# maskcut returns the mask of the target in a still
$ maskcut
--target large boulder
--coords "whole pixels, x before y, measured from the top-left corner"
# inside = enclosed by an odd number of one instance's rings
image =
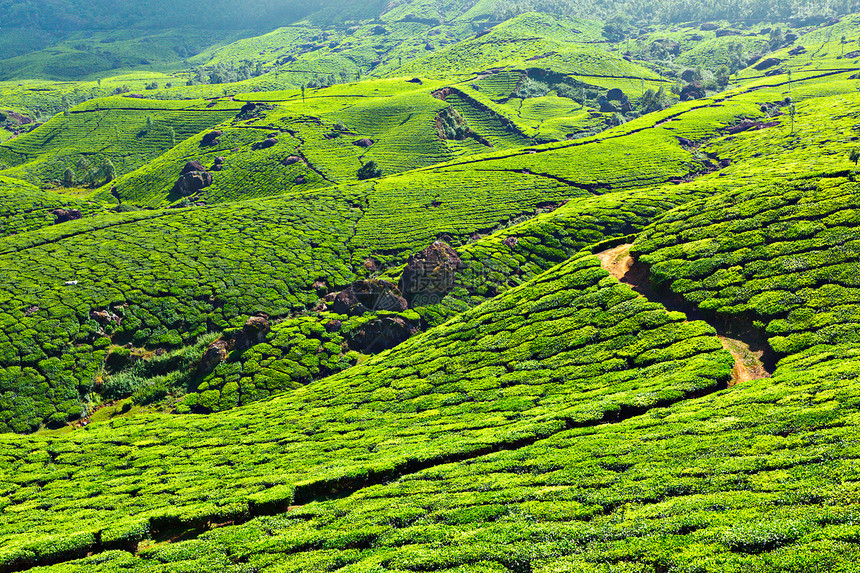
[[[184,197],[190,196],[211,185],[213,181],[212,175],[206,169],[199,161],[188,161],[182,171],[179,178],[174,185],[173,191]]]
[[[610,113],[617,112],[618,108],[607,100],[605,100],[600,102],[600,112],[605,113]]]
[[[253,316],[247,320],[240,331],[236,332],[232,335],[232,347],[237,350],[243,351],[257,344],[264,342],[271,329],[268,319],[264,316]]]
[[[63,223],[74,220],[78,220],[82,218],[82,214],[79,210],[75,209],[56,209],[50,212],[55,218],[55,224]]]
[[[436,241],[424,250],[409,257],[406,267],[399,281],[400,289],[411,303],[415,303],[431,298],[440,298],[450,292],[454,285],[457,273],[464,265],[455,250],[448,244],[442,241]]]
[[[335,313],[356,316],[375,311],[384,311],[401,312],[408,309],[408,305],[397,286],[387,281],[374,279],[357,281],[341,292],[336,295],[333,302],[332,309]]]
[[[256,143],[251,147],[255,150],[259,150],[266,149],[273,147],[278,143],[278,139],[275,137],[270,137],[262,141]]]
[[[173,191],[182,196],[186,197],[194,194],[211,185],[213,180],[211,174],[207,171],[187,173],[181,176],[174,185]]]
[[[227,358],[230,349],[229,342],[222,339],[214,342],[207,347],[201,359],[200,367],[202,371],[209,372],[211,371]]]
[[[201,142],[201,146],[211,146],[219,144],[219,138],[223,135],[223,131],[218,130],[207,133],[204,137]]]
[[[761,71],[776,65],[782,61],[780,59],[771,57],[763,60],[758,63],[754,66],[754,69]]]
[[[202,163],[198,161],[194,160],[186,163],[181,172],[181,176],[182,175],[198,171],[206,171],[206,170]]]
[[[209,345],[201,358],[200,367],[201,371],[211,371],[220,363],[226,360],[231,351],[242,352],[265,341],[271,329],[270,323],[265,315],[251,316],[244,324],[241,329],[226,332],[223,337]]]
[[[368,138],[363,138],[353,142],[353,145],[364,148],[368,148],[374,145],[374,141]]]
[[[401,316],[386,316],[372,319],[347,335],[347,342],[351,349],[367,354],[375,354],[395,347],[404,342],[420,331]]]
[[[90,318],[97,322],[102,328],[112,323],[119,324],[122,322],[122,318],[115,314],[107,310],[99,310],[90,312]]]

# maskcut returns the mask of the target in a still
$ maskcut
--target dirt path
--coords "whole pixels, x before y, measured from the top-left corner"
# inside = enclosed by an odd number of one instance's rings
[[[747,341],[742,340],[737,330],[731,332],[707,319],[695,306],[685,301],[679,296],[661,296],[655,291],[649,279],[647,270],[636,262],[630,254],[631,244],[625,244],[596,254],[603,268],[621,282],[628,285],[636,292],[652,301],[660,303],[669,310],[684,312],[690,320],[702,320],[714,326],[718,333],[718,337],[723,347],[731,353],[735,360],[730,386],[772,376],[763,363],[768,351],[759,341],[755,341],[749,336],[743,336]],[[748,329],[742,332],[748,333],[752,330]]]
[[[602,267],[610,273],[614,277],[620,281],[625,283],[624,278],[633,267],[633,259],[629,252],[632,244],[625,244],[602,252],[596,255],[601,262]]]
[[[729,338],[725,336],[719,336],[720,341],[725,349],[729,351],[735,358],[735,366],[732,372],[732,380],[729,385],[731,386],[749,381],[772,377],[766,369],[762,360],[765,352],[761,350],[755,351],[751,350],[749,345],[740,340]]]

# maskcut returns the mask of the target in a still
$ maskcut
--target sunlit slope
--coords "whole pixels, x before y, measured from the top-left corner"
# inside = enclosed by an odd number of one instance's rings
[[[385,428],[385,438],[375,438],[368,463],[378,464],[387,458],[398,423],[419,424],[421,431],[408,437],[410,452],[429,435],[434,445],[461,452],[484,420],[493,420],[492,436],[517,436],[516,446],[425,460],[408,471],[377,468],[378,479],[357,470],[347,479],[329,479],[324,487],[272,488],[251,505],[171,513],[171,517],[105,529],[101,539],[140,539],[167,523],[191,525],[261,515],[246,525],[215,530],[189,541],[145,548],[134,557],[121,551],[55,568],[59,572],[118,566],[142,570],[153,563],[214,568],[236,561],[263,570],[318,571],[338,564],[389,571],[530,568],[534,571],[587,570],[624,562],[649,572],[694,565],[705,571],[762,570],[795,572],[798,565],[850,571],[855,558],[856,486],[852,474],[858,358],[852,281],[858,270],[856,206],[850,200],[859,184],[825,174],[799,181],[725,192],[678,208],[659,218],[635,245],[634,254],[652,267],[653,277],[678,276],[672,288],[693,283],[690,271],[710,272],[714,263],[738,261],[737,273],[749,275],[735,288],[723,271],[709,274],[702,283],[757,306],[774,348],[784,357],[770,378],[748,381],[708,397],[702,386],[680,403],[653,387],[686,379],[685,368],[728,369],[732,362],[702,344],[715,339],[688,322],[692,338],[641,353],[633,362],[660,356],[650,374],[638,369],[597,374],[619,357],[613,332],[620,327],[639,350],[684,324],[653,322],[659,316],[683,318],[633,293],[597,268],[593,257],[575,258],[365,365],[270,402],[297,412],[306,404],[335,399],[357,426],[339,430],[332,410],[311,408],[295,418],[302,424],[321,414],[327,420],[299,443],[285,437],[285,415],[269,412],[268,424],[280,425],[278,447],[312,448],[323,440],[338,440],[338,446],[323,447],[343,472],[344,442],[369,436],[353,400],[369,385],[374,428]],[[113,422],[111,449],[134,427],[147,427],[145,440],[127,450],[129,457],[144,448],[169,448],[153,430],[168,422]],[[588,422],[608,400],[593,384],[605,379],[626,405],[595,428]],[[101,548],[93,531],[63,538],[69,557]],[[718,295],[689,299],[729,319],[755,321],[746,308],[713,306]],[[36,562],[56,538],[7,551],[18,559]],[[568,416],[567,429],[543,426],[538,440],[526,439],[521,420],[547,423]],[[85,455],[58,452],[59,439],[49,447],[50,472],[58,472],[64,458]],[[75,441],[78,452],[103,432],[96,426]],[[206,428],[211,445],[224,435],[215,424]],[[461,402],[456,393],[475,383],[471,401]],[[612,316],[620,310],[636,312],[636,319]],[[447,425],[446,412],[456,412],[458,421]],[[218,424],[247,410],[231,410]],[[240,455],[249,458],[249,441],[245,440]],[[339,499],[340,487],[355,494]],[[506,356],[519,366],[505,369]],[[417,387],[402,383],[415,375]],[[544,386],[541,371],[552,372]],[[768,312],[776,301],[785,307]],[[538,351],[530,358],[516,353]],[[193,459],[202,462],[202,447]]]
[[[644,229],[656,215],[701,195],[701,191],[680,188],[673,190],[662,188],[630,191],[572,199],[562,206],[486,236],[475,236],[474,240],[457,248],[462,268],[453,279],[451,291],[397,316],[417,325],[437,325],[510,289],[526,283],[590,245],[628,235]],[[344,350],[344,339],[376,316],[350,318],[330,312],[321,312],[289,319],[274,325],[264,341],[245,350],[233,352],[225,362],[202,380],[192,393],[183,398],[176,411],[222,411],[280,394],[355,364],[357,353]],[[385,277],[396,283],[402,266],[386,269]],[[341,323],[340,330],[331,331],[325,327],[336,321]]]
[[[134,555],[119,550],[46,570],[61,572],[147,570],[151,567],[273,571],[373,570],[378,571],[533,571],[537,572],[630,570],[652,572],[669,570],[726,571],[852,571],[857,560],[857,485],[852,468],[858,457],[853,444],[858,422],[855,407],[859,362],[856,347],[819,347],[782,361],[774,377],[654,411],[620,423],[567,431],[516,450],[493,453],[467,461],[439,465],[382,485],[369,486],[346,498],[305,505],[278,516],[257,518],[242,526],[218,528],[191,540],[148,547]]]
[[[94,375],[112,341],[152,347],[178,346],[238,315],[262,312],[281,317],[312,306],[317,297],[313,283],[322,276],[332,286],[345,286],[354,275],[352,268],[373,253],[388,262],[401,261],[445,232],[460,242],[547,203],[589,193],[553,178],[511,169],[493,169],[490,162],[487,169],[464,171],[465,165],[414,173],[370,183],[266,202],[187,211],[107,216],[99,219],[79,221],[9,239],[2,245],[5,289],[4,369],[7,373],[8,427],[21,432],[49,419],[56,423],[81,413],[80,399],[92,389]],[[688,172],[684,151],[667,144],[668,156],[660,168],[670,170],[657,179]],[[619,187],[645,184],[632,169],[610,174]],[[121,324],[99,325],[89,316],[99,309],[124,315]],[[61,358],[77,362],[48,371],[37,365],[57,362]],[[54,392],[36,390],[49,379]],[[588,159],[579,151],[580,166]],[[27,314],[34,305],[40,310]]]
[[[712,328],[651,303],[609,277],[595,257],[578,257],[426,334],[345,373],[301,388],[260,408],[254,405],[207,417],[146,416],[94,425],[64,437],[0,438],[6,515],[18,517],[4,523],[3,563],[39,563],[65,551],[78,552],[95,546],[96,535],[106,545],[147,536],[147,531],[281,508],[334,488],[399,472],[401,468],[556,433],[566,427],[584,425],[670,403],[695,393],[715,389],[728,380],[732,359],[718,343]],[[52,481],[38,493],[30,485],[48,468],[67,477]],[[98,464],[100,479],[90,479],[91,465]]]
[[[634,255],[650,266],[654,280],[708,311],[724,317],[741,316],[757,321],[775,351],[781,354],[795,353],[820,344],[860,343],[860,316],[858,312],[858,272],[860,268],[860,232],[858,228],[860,186],[847,180],[843,173],[835,173],[823,179],[810,178],[764,191],[759,188],[747,188],[686,205],[661,219],[638,240],[634,247]]]
[[[76,184],[102,184],[107,176],[100,170],[105,160],[111,161],[117,176],[132,171],[153,160],[182,140],[237,114],[242,105],[225,100],[221,102],[191,101],[161,101],[124,97],[113,97],[89,101],[74,108],[66,115],[59,114],[37,129],[8,141],[0,145],[0,159],[11,167],[4,174],[38,183],[52,183],[57,186],[63,181],[65,169],[71,169]]]
[[[297,92],[269,92],[236,96],[237,103],[255,102],[260,111],[239,115],[180,144],[151,163],[114,183],[117,195],[129,203],[156,206],[182,199],[173,190],[173,186],[188,159],[200,160],[210,170],[219,156],[224,159],[218,173],[213,171],[213,183],[193,199],[201,202],[212,203],[275,195],[356,180],[361,166],[373,160],[385,176],[450,160],[468,152],[474,153],[486,148],[466,150],[450,146],[439,136],[435,116],[449,105],[431,96],[431,88],[402,79],[373,81],[308,91],[304,98]],[[206,138],[215,130],[221,133],[211,145]],[[111,200],[106,188],[98,196]]]
[[[739,91],[717,99],[693,102],[636,120],[592,139],[480,155],[369,182],[249,204],[178,212],[153,213],[64,224],[59,228],[22,235],[2,245],[5,287],[4,371],[8,373],[7,392],[13,392],[6,424],[12,430],[27,431],[50,419],[54,424],[79,415],[107,348],[116,343],[173,348],[209,330],[221,330],[232,318],[261,311],[280,318],[312,307],[318,297],[313,282],[325,277],[332,288],[343,287],[354,279],[367,256],[395,265],[445,233],[458,245],[540,207],[576,197],[665,184],[674,185],[718,167],[716,162],[743,146],[747,138],[781,134],[787,146],[793,145],[787,116],[777,118],[778,126],[735,137],[722,135],[722,130],[738,121],[737,115],[761,114],[758,102],[777,97],[783,87]],[[831,99],[810,97],[798,106],[797,124],[811,113],[843,116],[845,111],[831,111]],[[119,309],[130,318],[105,330],[89,316],[94,311]],[[849,165],[845,156],[824,154],[810,146],[804,153],[844,170]],[[712,137],[728,145],[713,157],[683,141],[708,142]],[[75,360],[73,377],[61,366],[57,372],[36,368],[44,360],[60,360]],[[832,145],[847,155],[851,135],[832,133]],[[738,160],[723,172],[742,178],[755,175]],[[730,179],[712,172],[711,189],[721,189]],[[797,82],[811,93],[816,82]],[[37,390],[46,382],[53,391]],[[762,164],[758,178],[769,173]]]
[[[57,216],[51,212],[60,209],[80,211],[82,216],[95,214],[103,209],[100,205],[76,198],[42,190],[24,181],[0,176],[0,212],[2,216],[0,220],[0,238],[56,224]]]
[[[659,76],[634,63],[624,60],[615,52],[608,52],[597,43],[603,39],[599,24],[593,21],[560,19],[544,14],[528,13],[498,25],[489,32],[437,51],[413,62],[405,63],[399,72],[445,78],[449,81],[466,76],[474,76],[483,71],[500,68],[525,70],[531,68],[541,68],[603,86],[608,79],[630,80],[630,85],[645,80],[660,80]]]

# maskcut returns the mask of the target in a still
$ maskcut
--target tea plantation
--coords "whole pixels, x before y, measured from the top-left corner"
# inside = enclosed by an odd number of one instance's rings
[[[16,18],[0,38],[0,159],[0,572],[360,572],[603,573],[855,572],[859,558],[857,447],[860,368],[860,19],[845,2],[794,6],[792,16],[768,0],[743,0],[730,15],[700,0],[649,7],[625,0],[601,22],[584,16],[607,11],[600,4],[412,0],[398,3],[297,3],[285,21],[265,7],[221,21],[236,7],[214,7],[186,36],[148,15],[149,27],[115,31],[111,14],[91,14],[87,26],[69,16],[67,3],[0,6],[0,15],[30,15],[26,43]],[[47,13],[72,30],[62,37],[48,29]],[[150,7],[125,7],[129,23]],[[266,29],[237,29],[246,20]]]

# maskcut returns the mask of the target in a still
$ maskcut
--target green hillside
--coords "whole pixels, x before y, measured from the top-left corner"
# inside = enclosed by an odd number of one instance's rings
[[[854,572],[858,561],[857,386],[860,363],[860,8],[849,2],[644,3],[447,1],[242,3],[29,3],[0,1],[0,234],[0,572],[361,572],[602,573]]]

